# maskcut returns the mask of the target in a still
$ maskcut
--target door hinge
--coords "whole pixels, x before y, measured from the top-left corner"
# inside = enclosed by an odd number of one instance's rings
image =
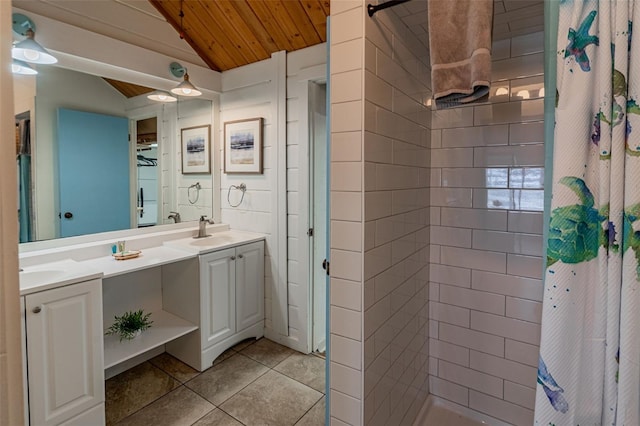
[[[313,228],[309,228],[307,234],[309,237],[313,237],[314,233],[314,229]]]
[[[330,274],[330,262],[325,259],[324,259],[322,264],[322,268],[326,270],[326,275],[329,276]]]

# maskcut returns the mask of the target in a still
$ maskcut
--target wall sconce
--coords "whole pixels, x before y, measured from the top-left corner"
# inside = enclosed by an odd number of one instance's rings
[[[177,101],[177,98],[168,92],[160,90],[156,90],[147,95],[147,98],[154,101],[168,103]]]
[[[12,49],[12,58],[26,62],[42,64],[52,64],[57,62],[57,59],[38,43],[34,40],[35,32],[35,24],[26,16],[18,13],[12,14],[13,26],[13,31],[27,38],[15,44]]]
[[[27,75],[35,75],[39,73],[27,63],[16,59],[12,59],[12,71],[14,74]]]
[[[189,80],[189,76],[186,69],[176,62],[170,63],[170,71],[172,75],[179,78],[183,76],[183,81],[176,87],[170,90],[172,93],[176,95],[194,97],[202,95],[202,92],[197,89]]]

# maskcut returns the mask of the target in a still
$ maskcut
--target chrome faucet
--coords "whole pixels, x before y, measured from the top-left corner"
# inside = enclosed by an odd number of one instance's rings
[[[213,219],[207,219],[204,215],[200,217],[199,224],[199,229],[198,234],[193,238],[202,238],[210,236],[206,234],[206,227],[207,223],[211,224],[215,224],[214,223]]]
[[[168,219],[173,219],[174,221],[174,223],[180,223],[181,221],[180,213],[171,211],[169,217],[168,215]]]

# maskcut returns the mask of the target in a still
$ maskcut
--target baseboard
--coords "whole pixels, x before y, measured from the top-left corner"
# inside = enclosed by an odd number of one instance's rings
[[[419,412],[412,426],[422,426],[427,425],[427,418],[429,411],[432,407],[438,406],[476,421],[493,426],[513,426],[510,424],[492,417],[469,408],[433,395],[429,395],[425,403]],[[444,426],[450,426],[448,425],[441,425]]]

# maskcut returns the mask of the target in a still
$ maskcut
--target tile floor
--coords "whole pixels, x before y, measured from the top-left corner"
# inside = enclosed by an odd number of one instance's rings
[[[160,355],[106,381],[106,409],[107,425],[173,425],[195,426],[288,425],[305,426],[324,425],[325,411],[325,359],[315,355],[305,355],[263,338],[256,341],[252,339],[240,343],[222,354],[214,363],[212,368],[200,373],[166,353]]]

